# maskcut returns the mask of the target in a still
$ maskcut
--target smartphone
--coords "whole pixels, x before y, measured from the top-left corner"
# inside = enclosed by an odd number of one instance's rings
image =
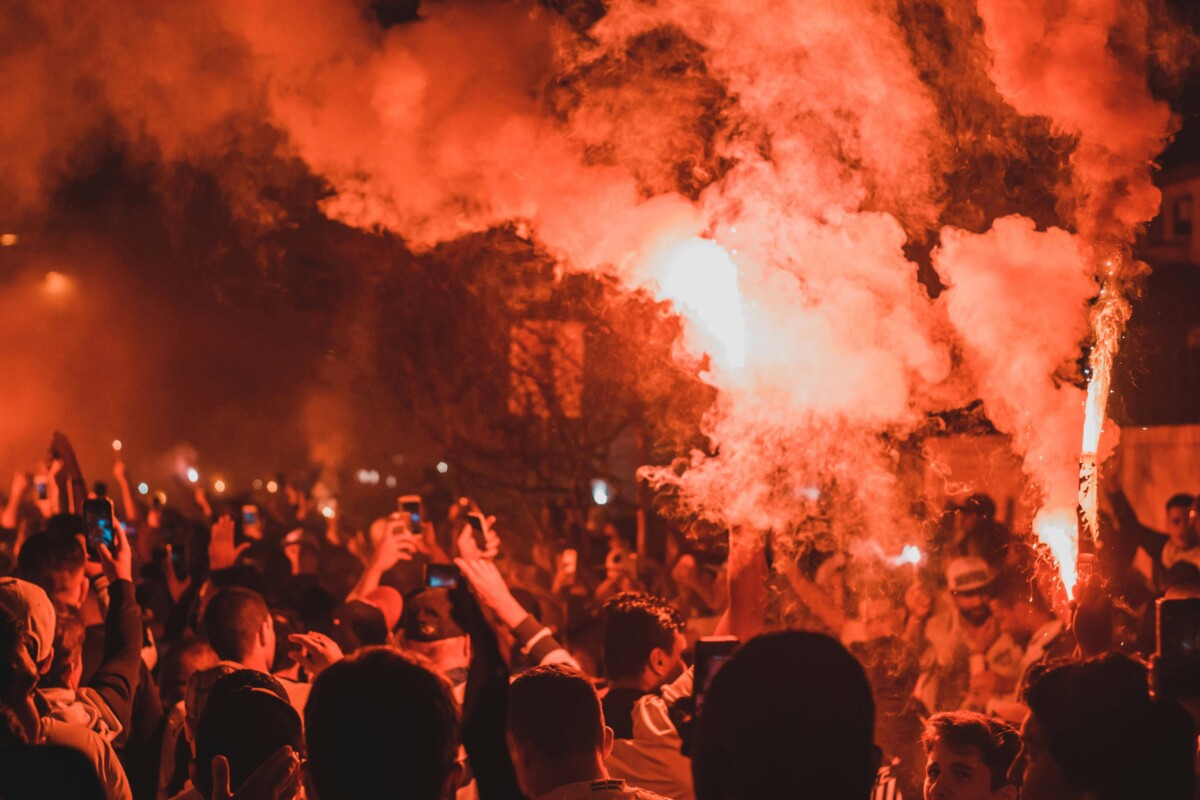
[[[115,522],[112,502],[107,498],[102,497],[86,500],[83,507],[86,530],[86,549],[89,558],[95,561],[99,561],[99,545],[104,544],[111,553],[116,549]]]
[[[702,708],[704,695],[715,675],[738,647],[740,641],[734,636],[714,636],[710,637],[701,637],[697,642],[695,648],[693,683],[697,714]]]
[[[576,572],[578,564],[578,551],[575,549],[565,549],[562,554],[563,573],[572,574]]]
[[[488,551],[488,544],[486,534],[486,521],[482,514],[474,513],[469,513],[467,517],[468,522],[473,530],[476,545],[481,553]]]
[[[39,476],[34,480],[37,499],[42,500],[48,500],[48,481],[43,477]]]
[[[1158,599],[1156,607],[1157,650],[1151,660],[1151,687],[1154,695],[1169,698],[1191,698],[1200,697],[1200,598],[1173,599]]]
[[[429,588],[445,588],[452,589],[458,586],[461,574],[456,566],[447,564],[430,564],[425,565],[425,585]]]
[[[259,519],[257,506],[248,504],[241,507],[243,526],[254,526],[258,525]]]
[[[423,506],[421,497],[416,495],[407,495],[398,497],[398,508],[400,513],[408,515],[411,521],[410,528],[414,531],[418,530],[423,520]]]

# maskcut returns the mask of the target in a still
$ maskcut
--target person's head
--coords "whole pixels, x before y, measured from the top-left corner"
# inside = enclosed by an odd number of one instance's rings
[[[1017,731],[1003,722],[977,713],[960,711],[935,714],[928,721],[921,740],[926,754],[925,800],[1017,800],[1019,788],[1009,780],[1009,771],[1020,749],[1020,741]]]
[[[405,647],[430,661],[436,667],[446,673],[463,670],[468,666],[470,658],[470,639],[454,617],[452,599],[448,588],[427,588],[411,598],[405,607],[403,622]]]
[[[993,521],[996,509],[994,500],[986,494],[978,493],[969,496],[955,508],[955,525],[960,532],[970,532],[983,523]]]
[[[607,677],[616,685],[635,686],[647,690],[653,690],[677,678],[684,670],[683,655],[686,645],[683,620],[678,611],[666,601],[641,592],[625,592],[612,597],[604,606],[603,660]]]
[[[194,783],[204,798],[213,796],[212,762],[217,755],[224,756],[229,764],[230,788],[235,792],[256,768],[286,745],[302,756],[304,749],[304,741],[300,716],[286,700],[270,690],[253,686],[242,686],[230,692],[218,691],[220,680],[199,719],[195,739],[195,757],[192,773]],[[226,681],[237,677],[235,673],[221,680]]]
[[[352,600],[335,609],[329,634],[346,655],[366,646],[387,644],[389,633],[386,620],[382,611],[374,605],[358,600]]]
[[[1023,800],[1130,800],[1150,798],[1187,800],[1192,797],[1196,739],[1192,719],[1175,703],[1150,700],[1145,667],[1127,657],[1113,654],[1088,661],[1058,665],[1033,676],[1023,695],[1030,712],[1021,729],[1022,749],[1013,773],[1021,776]]]
[[[211,646],[220,659],[239,663],[269,673],[274,660],[276,643],[274,625],[268,606],[258,593],[241,587],[226,587],[217,592],[208,602],[203,615],[203,628]]]
[[[507,726],[507,740],[519,784],[527,797],[538,797],[559,786],[603,777],[603,762],[611,751],[614,732],[605,725],[600,701],[589,679],[576,669],[562,664],[554,664],[532,668],[514,680],[509,691]]]
[[[178,642],[163,653],[159,663],[159,694],[164,708],[169,708],[184,699],[189,682],[194,673],[214,667],[219,660],[215,652],[205,639],[187,638]]]
[[[52,526],[47,530],[30,536],[22,546],[18,558],[19,571],[23,578],[41,587],[55,601],[67,606],[78,608],[83,605],[88,589],[88,583],[85,571],[86,554],[82,542],[69,521],[79,518],[66,515],[52,518]]]
[[[56,624],[53,654],[50,666],[43,678],[43,683],[47,686],[77,690],[82,676],[82,653],[85,634],[85,627],[79,612],[69,606],[56,604]]]
[[[951,561],[946,571],[948,589],[958,611],[965,621],[974,626],[982,625],[992,615],[988,600],[993,578],[989,565],[981,558],[973,556],[962,556]]]
[[[56,614],[53,603],[42,588],[25,580],[11,578],[0,578],[0,605],[9,609],[24,625],[31,648],[30,654],[42,674],[50,667],[56,624]]]
[[[823,634],[791,631],[760,636],[746,643],[728,660],[708,685],[703,710],[695,724],[692,769],[697,800],[722,800],[795,797],[798,793],[827,800],[867,800],[879,765],[879,750],[872,744],[875,710],[870,686],[861,666],[839,642]]]
[[[1014,576],[996,584],[993,588],[990,606],[1001,631],[1010,635],[1018,641],[1023,642],[1054,617],[1049,605],[1039,590],[1028,580]]]
[[[1195,499],[1191,494],[1181,493],[1173,495],[1166,503],[1167,525],[1167,533],[1170,539],[1178,545],[1189,547],[1189,543],[1194,544],[1194,535],[1189,524],[1189,515]]]
[[[406,797],[415,800],[445,800],[454,796],[460,776],[458,712],[448,680],[416,657],[389,647],[367,648],[327,668],[315,680],[305,711],[308,757],[305,778],[310,797],[319,800],[364,800],[368,798]]]
[[[37,743],[41,737],[41,727],[40,716],[34,703],[34,693],[39,677],[39,672],[33,658],[36,646],[32,641],[24,620],[15,615],[10,609],[0,603],[0,706],[7,706],[16,717],[28,742]]]

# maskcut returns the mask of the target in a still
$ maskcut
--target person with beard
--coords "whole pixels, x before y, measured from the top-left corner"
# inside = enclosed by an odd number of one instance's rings
[[[968,689],[973,676],[989,672],[1015,683],[1022,651],[1008,634],[1002,634],[989,604],[995,577],[987,562],[976,556],[964,556],[951,561],[946,571],[947,589],[924,628],[924,647],[921,657],[922,672],[915,695],[932,711],[955,710],[973,701]]]

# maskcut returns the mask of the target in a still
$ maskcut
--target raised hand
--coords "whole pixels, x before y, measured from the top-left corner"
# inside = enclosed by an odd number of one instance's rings
[[[493,528],[496,516],[487,516],[484,521],[484,537],[486,548],[481,550],[476,540],[474,527],[468,524],[461,530],[456,542],[459,555],[465,559],[494,559],[499,553],[501,542],[500,538],[495,532]]]
[[[211,527],[211,537],[208,548],[209,564],[210,570],[224,569],[233,566],[242,552],[250,546],[249,541],[235,546],[234,541],[235,526],[232,518],[228,515],[224,515]]]
[[[481,605],[492,610],[509,627],[514,628],[524,620],[528,614],[513,596],[499,570],[491,560],[479,558],[474,559],[458,558],[454,563],[466,579]]]
[[[343,659],[344,655],[338,644],[324,634],[311,631],[307,633],[290,634],[287,641],[296,646],[288,652],[295,662],[302,666],[314,677],[336,662]]]
[[[99,544],[98,549],[101,566],[105,575],[109,581],[124,580],[132,583],[132,553],[123,524],[114,519],[114,534],[115,552],[110,551],[104,543]]]
[[[227,759],[218,754],[212,761],[213,790],[212,794],[213,800],[291,800],[299,795],[301,770],[299,755],[288,745],[277,751],[254,771],[234,793],[230,786],[230,769]]]

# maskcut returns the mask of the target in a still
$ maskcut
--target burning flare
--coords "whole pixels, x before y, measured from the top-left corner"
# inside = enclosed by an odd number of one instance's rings
[[[738,280],[738,269],[727,251],[715,241],[694,237],[667,248],[656,260],[652,269],[658,284],[658,299],[669,299],[690,325],[685,337],[691,351],[708,353],[715,363],[727,369],[739,369],[746,364],[746,322]]]
[[[1078,528],[1074,509],[1044,509],[1038,513],[1033,523],[1033,527],[1038,539],[1048,547],[1056,562],[1068,599],[1073,599],[1078,576],[1077,567],[1079,550],[1078,545]]]

